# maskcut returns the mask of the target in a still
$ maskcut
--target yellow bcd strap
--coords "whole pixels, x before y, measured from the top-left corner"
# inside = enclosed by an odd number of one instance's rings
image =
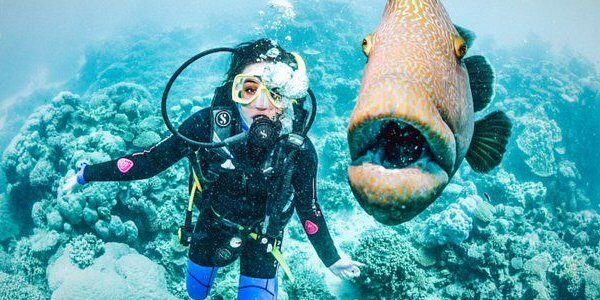
[[[285,273],[292,283],[295,280],[293,275],[289,266],[283,257],[283,256],[279,250],[275,245],[272,250],[271,253],[274,257],[279,263],[283,269]],[[258,238],[258,234],[254,233],[250,233],[249,236],[255,240],[259,239]]]
[[[271,253],[280,264],[282,267],[284,271],[292,283],[293,281],[294,283],[294,277],[292,274],[291,270],[287,264],[281,253],[277,247],[274,247]]]
[[[194,170],[192,170],[192,172],[194,180],[194,185],[192,186],[192,190],[190,194],[190,199],[188,205],[188,211],[192,211],[193,208],[194,198],[197,190],[201,192],[203,191],[202,187],[196,174]]]

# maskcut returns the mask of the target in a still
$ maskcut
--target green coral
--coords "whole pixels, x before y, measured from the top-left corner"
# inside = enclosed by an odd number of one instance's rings
[[[284,280],[284,288],[290,300],[313,299],[317,299],[332,300],[336,298],[326,287],[323,277],[319,272],[320,271],[305,265],[294,268],[294,273],[295,281]]]
[[[236,299],[237,295],[239,279],[239,263],[235,262],[225,267],[219,268],[215,282],[210,292],[209,297],[207,297],[208,300],[229,299]]]
[[[49,293],[45,293],[45,291],[33,285],[25,278],[23,276],[7,274],[0,271],[0,291],[2,291],[0,295],[0,299],[13,300],[40,300],[49,298]]]
[[[22,276],[29,282],[36,285],[45,285],[46,266],[51,256],[62,243],[62,237],[55,231],[48,231],[36,229],[33,235],[22,239],[17,242],[12,252],[12,269],[15,274]]]
[[[287,295],[287,299],[293,300],[304,299],[336,299],[334,295],[329,291],[325,283],[323,272],[330,272],[321,268],[317,268],[308,263],[311,253],[305,252],[298,248],[303,248],[304,243],[293,240],[287,240],[287,242],[284,241],[284,250],[285,258],[289,265],[295,279],[293,283],[287,276],[280,276],[280,295],[284,290]],[[284,272],[278,272],[281,274]]]

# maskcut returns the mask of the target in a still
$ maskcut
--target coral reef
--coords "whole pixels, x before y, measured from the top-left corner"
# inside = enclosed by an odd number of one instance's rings
[[[17,275],[12,275],[0,272],[0,290],[3,293],[0,295],[0,299],[7,300],[40,300],[48,298],[46,294],[38,289],[35,285],[31,285],[24,277]]]
[[[14,247],[11,265],[11,270],[14,274],[22,276],[31,284],[43,286],[46,280],[46,267],[51,257],[63,242],[65,238],[55,231],[48,231],[41,229],[36,229],[32,235],[19,240]]]
[[[100,240],[94,235],[89,233],[76,237],[70,241],[66,248],[72,263],[78,266],[79,268],[84,269],[94,263],[95,259],[104,253],[104,243]]]
[[[365,297],[372,299],[388,299],[409,298],[414,299],[423,297],[431,286],[427,280],[425,272],[418,266],[416,260],[417,252],[410,241],[405,236],[385,227],[365,231],[359,242],[359,246],[352,252],[352,257],[365,264],[360,278],[356,280],[356,284],[366,293]]]
[[[8,182],[7,191],[12,204],[19,198],[20,204],[7,207],[8,202],[2,202],[7,220],[13,220],[4,234],[8,237],[22,227],[32,224],[37,228],[61,232],[74,236],[90,232],[104,241],[119,241],[133,246],[152,241],[161,233],[174,233],[182,214],[186,196],[185,189],[179,188],[185,173],[181,164],[151,179],[129,183],[118,183],[112,182],[87,185],[69,194],[59,193],[60,180],[66,176],[72,176],[74,168],[82,162],[93,163],[105,161],[123,154],[143,150],[139,145],[147,146],[158,141],[153,134],[148,134],[150,128],[161,128],[161,119],[156,117],[157,108],[149,104],[150,95],[142,86],[126,83],[120,83],[92,94],[83,101],[79,96],[66,92],[58,94],[50,104],[39,108],[31,117],[3,154],[2,166],[6,173]],[[30,268],[24,262],[24,271],[34,277],[41,274],[35,264]],[[81,260],[77,263],[83,267],[89,263],[83,251],[72,254]],[[28,216],[17,221],[10,214],[14,209],[16,214]],[[91,242],[91,236],[86,235],[81,242]],[[115,111],[118,117],[116,123],[111,120]],[[26,261],[33,259],[17,256]],[[182,268],[181,264],[172,267]]]
[[[13,237],[17,236],[19,233],[19,227],[16,221],[13,211],[12,211],[14,206],[10,204],[3,194],[0,194],[0,228],[2,228],[2,231],[0,231],[0,241],[4,241]]]
[[[425,223],[423,223],[422,239],[422,243],[429,246],[440,246],[449,243],[459,244],[467,239],[473,226],[473,219],[465,213],[458,204],[451,204],[447,209],[440,213],[430,216]]]
[[[556,174],[556,159],[554,154],[557,148],[561,146],[562,138],[561,131],[556,122],[548,118],[542,106],[538,106],[531,112],[517,119],[520,124],[524,129],[522,133],[517,136],[516,141],[518,148],[528,157],[524,160],[530,168],[532,172],[541,177],[548,177]]]
[[[104,254],[89,262],[89,265],[81,269],[81,264],[73,262],[71,251],[64,251],[56,254],[56,259],[48,267],[48,283],[53,292],[52,297],[58,299],[70,299],[74,298],[97,299],[177,299],[167,292],[167,284],[164,268],[124,244],[116,243],[105,243],[104,248]]]
[[[327,288],[324,282],[323,277],[318,271],[308,266],[299,266],[294,269],[295,282],[285,282],[284,288],[287,293],[288,299],[292,300],[309,299],[317,299],[332,300],[336,298]]]

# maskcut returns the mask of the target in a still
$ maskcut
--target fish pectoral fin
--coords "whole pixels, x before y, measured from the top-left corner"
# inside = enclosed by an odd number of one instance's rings
[[[458,25],[454,24],[455,27],[461,37],[465,40],[468,49],[469,48],[470,49],[473,43],[476,38],[476,34],[474,32],[467,29]]]
[[[470,86],[473,98],[474,111],[477,112],[483,110],[490,102],[494,95],[494,84],[495,76],[493,68],[487,59],[480,55],[476,55],[463,59],[468,72]]]
[[[506,146],[511,135],[512,123],[503,111],[496,111],[489,114],[482,119],[475,122],[474,127],[474,134],[466,156],[467,161],[474,171],[481,173],[488,172],[500,164],[506,150]]]

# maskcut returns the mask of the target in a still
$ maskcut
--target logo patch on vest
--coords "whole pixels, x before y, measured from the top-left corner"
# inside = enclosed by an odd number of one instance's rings
[[[317,225],[311,221],[310,220],[306,220],[304,225],[305,231],[306,231],[308,235],[313,235],[317,233],[319,229]]]
[[[122,158],[117,161],[117,166],[120,172],[124,174],[128,172],[133,166],[134,162],[126,158]]]
[[[223,127],[224,127],[228,126],[231,122],[231,115],[226,111],[219,111],[215,116],[215,122],[218,126]]]

